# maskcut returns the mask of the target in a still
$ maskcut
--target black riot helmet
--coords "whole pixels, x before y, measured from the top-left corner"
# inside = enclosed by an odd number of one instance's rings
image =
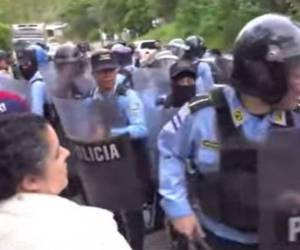
[[[233,53],[234,58],[233,67],[232,78],[231,82],[237,91],[256,97],[271,105],[279,102],[288,91],[288,75],[289,67],[299,60],[300,52],[300,26],[288,17],[276,14],[267,14],[256,18],[251,21],[242,29],[237,38],[234,46]]]
[[[87,60],[85,55],[80,49],[77,45],[71,43],[67,43],[62,45],[57,49],[57,50],[54,56],[54,62],[56,70],[59,72],[65,69],[67,65],[71,66],[75,75],[80,74],[85,71],[87,63]]]
[[[195,35],[193,35],[188,37],[187,37],[185,41],[186,45],[189,46],[189,49],[187,53],[190,57],[195,58],[200,58],[203,56],[206,51],[205,41],[203,37]]]
[[[38,70],[38,62],[36,53],[35,49],[30,48],[27,48],[16,51],[16,55],[20,71],[25,80],[29,80],[33,77]]]
[[[57,50],[54,56],[54,61],[56,65],[61,64],[68,63],[72,63],[82,61],[86,61],[85,55],[84,54],[77,45],[71,43],[67,43],[62,45],[61,45]]]

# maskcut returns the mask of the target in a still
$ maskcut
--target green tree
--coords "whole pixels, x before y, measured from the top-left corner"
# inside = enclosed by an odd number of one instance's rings
[[[0,23],[0,49],[7,50],[10,48],[10,30],[8,26],[4,24]]]
[[[92,1],[80,0],[74,0],[60,15],[60,17],[65,21],[69,23],[70,29],[70,35],[75,38],[86,39],[91,31],[92,30],[98,27],[98,22],[94,18],[92,14],[93,8],[94,8],[93,3]]]
[[[167,21],[173,21],[175,17],[176,13],[176,10],[179,0],[149,0],[148,2],[150,9],[152,15],[156,17],[161,17],[165,19]]]
[[[124,19],[123,25],[128,28],[131,29],[135,30],[136,32],[140,34],[144,34],[150,30],[152,25],[151,21],[155,18],[149,10],[150,8],[149,2],[146,0],[128,0],[127,3],[127,7],[128,11],[125,16]],[[140,14],[143,13],[142,15]]]

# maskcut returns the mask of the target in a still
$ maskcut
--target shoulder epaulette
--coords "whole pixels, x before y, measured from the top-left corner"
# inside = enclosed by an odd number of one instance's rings
[[[213,105],[213,103],[210,96],[208,95],[198,95],[194,97],[188,102],[188,105],[190,109],[191,113],[193,113],[203,108]]]
[[[40,81],[44,81],[44,79],[42,78],[38,78],[34,79],[31,83],[30,81],[30,84],[34,84],[36,82]]]

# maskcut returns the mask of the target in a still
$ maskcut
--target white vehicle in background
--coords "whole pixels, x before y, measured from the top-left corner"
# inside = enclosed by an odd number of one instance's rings
[[[45,49],[47,46],[49,50],[49,56],[52,58],[60,44],[64,42],[64,30],[69,26],[65,23],[54,23],[50,24],[40,23],[28,23],[26,24],[13,24],[11,28],[12,40],[12,44],[15,50],[21,49],[28,46],[32,44],[37,44],[44,45]]]
[[[68,26],[68,24],[66,23],[50,23],[52,24],[47,24],[45,28],[46,28],[47,39],[47,43],[63,43],[64,41],[64,31]]]
[[[47,40],[46,28],[46,24],[44,23],[30,23],[26,24],[13,24],[11,28],[12,40],[12,45],[15,47],[21,46],[27,44],[35,44],[39,43],[42,44],[46,44]]]
[[[136,51],[139,55],[140,59],[140,63],[142,64],[148,60],[151,56],[153,54],[157,51],[157,41],[155,40],[138,40],[140,41],[135,41],[134,43],[136,50]]]

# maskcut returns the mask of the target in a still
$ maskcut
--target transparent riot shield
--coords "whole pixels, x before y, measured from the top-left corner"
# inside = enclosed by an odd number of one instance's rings
[[[56,68],[52,61],[41,69],[41,72],[47,85],[47,90],[50,101],[52,96],[63,98],[82,98],[87,97],[95,86],[95,82],[91,74],[90,70],[90,66],[87,64],[82,66],[83,68],[79,73],[77,68],[81,66],[79,65],[68,63],[62,64],[57,67]]]
[[[208,63],[211,69],[213,78],[214,79],[214,83],[218,85],[221,84],[226,84],[230,83],[231,79],[230,79],[232,71],[233,64],[233,60],[231,56],[229,55],[223,55],[218,57],[216,56],[211,55],[208,57],[204,57],[199,61]]]
[[[300,149],[299,145],[300,129],[286,129],[273,132],[268,140],[261,149],[259,160],[259,184],[260,220],[260,250],[267,250],[271,249],[278,250],[293,250],[300,249],[300,165]]]
[[[164,122],[162,115],[163,108],[157,105],[157,99],[159,96],[168,94],[170,91],[170,82],[169,74],[168,70],[159,68],[142,68],[134,71],[133,76],[133,80],[135,89],[138,93],[143,101],[148,129],[149,133],[149,145],[151,149],[155,149],[156,147],[157,136]]]
[[[53,61],[51,61],[46,64],[40,66],[39,69],[39,70],[43,77],[46,83],[49,84],[53,82],[53,78],[57,77],[56,76],[56,73]]]
[[[141,207],[143,200],[140,181],[137,175],[137,167],[133,151],[131,142],[127,134],[117,137],[112,137],[110,132],[114,128],[125,126],[125,120],[119,110],[116,102],[109,102],[96,99],[88,98],[80,100],[53,98],[54,103],[66,135],[72,143],[72,152],[78,161],[78,172],[83,185],[86,197],[89,205],[101,207],[116,211],[122,209],[137,209]]]
[[[19,80],[2,77],[0,77],[0,90],[5,91],[7,91],[15,93],[21,96],[30,104],[31,100],[30,96],[31,96],[30,90],[30,86],[27,82],[23,80]]]

